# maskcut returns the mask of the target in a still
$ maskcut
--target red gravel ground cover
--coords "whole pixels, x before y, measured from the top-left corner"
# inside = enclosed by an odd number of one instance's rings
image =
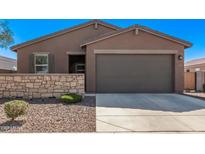
[[[56,99],[39,99],[29,100],[29,109],[27,115],[17,118],[15,122],[11,122],[6,116],[3,109],[4,105],[4,102],[9,101],[1,98],[0,103],[0,132],[31,133],[35,133],[42,132],[40,133],[55,132],[96,132],[96,116],[95,101],[95,97],[85,97],[82,102],[74,104],[69,104],[67,105],[63,104]]]

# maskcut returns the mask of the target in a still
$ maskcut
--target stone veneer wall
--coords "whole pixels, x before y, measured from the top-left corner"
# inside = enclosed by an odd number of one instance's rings
[[[70,92],[71,93],[75,93],[84,94],[84,74],[32,74],[0,74],[0,97],[10,98],[13,97],[34,98],[58,97],[63,94]]]

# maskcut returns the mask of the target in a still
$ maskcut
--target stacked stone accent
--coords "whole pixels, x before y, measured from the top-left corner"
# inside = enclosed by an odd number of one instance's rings
[[[43,98],[54,97],[58,97],[63,94],[69,93],[73,93],[84,94],[84,74],[32,74],[0,74],[0,97],[3,98],[13,98],[17,97],[28,98]]]

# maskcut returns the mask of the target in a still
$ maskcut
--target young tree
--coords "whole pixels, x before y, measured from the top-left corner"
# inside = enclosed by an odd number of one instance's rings
[[[8,22],[6,21],[0,20],[0,48],[8,48],[8,46],[14,42],[13,37],[13,33],[8,26]]]

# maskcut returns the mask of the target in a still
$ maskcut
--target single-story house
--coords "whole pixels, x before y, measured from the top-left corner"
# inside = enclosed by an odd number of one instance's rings
[[[197,71],[205,72],[205,58],[199,58],[201,59],[196,59],[188,61],[185,63],[185,72],[199,72]]]
[[[85,73],[85,92],[90,93],[134,93],[138,92],[143,93],[157,93],[182,92],[184,88],[184,49],[189,47],[193,44],[183,40],[140,25],[134,25],[127,28],[123,28],[98,20],[92,20],[92,21],[70,28],[54,33],[45,36],[13,46],[11,49],[17,53],[18,73]]]
[[[2,56],[0,56],[0,73],[12,73],[16,72],[17,66],[17,61],[14,59]]]

